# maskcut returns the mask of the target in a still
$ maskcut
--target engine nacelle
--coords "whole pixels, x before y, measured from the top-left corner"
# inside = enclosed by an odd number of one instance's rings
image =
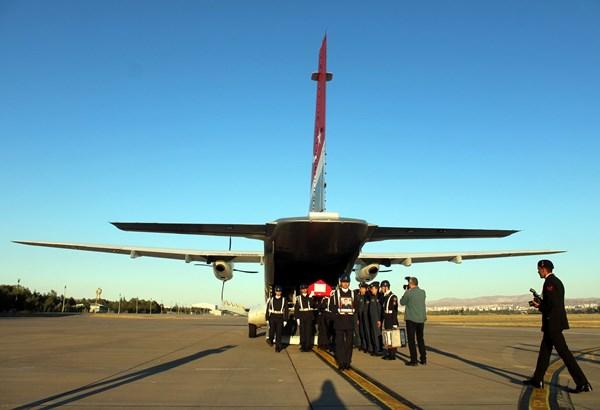
[[[213,263],[213,272],[216,278],[224,282],[232,279],[233,275],[233,263],[220,260]]]
[[[355,266],[355,279],[359,282],[368,282],[372,281],[376,277],[379,272],[379,264],[371,264],[367,265],[360,263]]]

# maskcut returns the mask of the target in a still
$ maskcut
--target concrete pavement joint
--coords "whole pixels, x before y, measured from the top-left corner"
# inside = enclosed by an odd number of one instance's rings
[[[419,409],[419,407],[409,401],[363,373],[354,368],[343,370],[339,370],[333,357],[329,353],[317,348],[312,348],[318,357],[344,377],[352,385],[359,391],[368,398],[389,409]]]
[[[549,409],[573,410],[574,406],[571,400],[569,392],[563,389],[559,390],[558,381],[559,376],[565,367],[560,358],[556,358],[549,366],[544,378],[544,387],[540,389],[531,387],[524,387],[525,391],[522,395],[519,408],[527,408],[531,410],[551,410]],[[579,350],[577,358],[583,357],[587,354],[594,353],[600,350],[599,346],[594,348]]]

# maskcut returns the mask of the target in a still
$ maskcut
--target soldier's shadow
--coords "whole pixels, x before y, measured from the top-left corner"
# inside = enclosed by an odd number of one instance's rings
[[[527,378],[528,376],[508,370],[500,368],[476,361],[462,357],[456,354],[444,351],[431,346],[427,346],[427,351],[439,354],[462,362],[466,364],[474,367],[491,373],[498,376],[505,378],[509,381],[514,384],[521,385],[523,380]]]
[[[316,400],[312,402],[309,408],[337,408],[344,409],[347,407],[338,395],[335,388],[333,384],[329,379],[323,382],[320,396]]]

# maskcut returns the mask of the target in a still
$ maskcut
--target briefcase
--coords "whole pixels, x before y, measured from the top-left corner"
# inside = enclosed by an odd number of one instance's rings
[[[405,332],[401,332],[402,329],[392,329],[390,330],[383,330],[382,333],[383,339],[383,343],[385,348],[394,348],[401,347],[406,345],[406,339]]]

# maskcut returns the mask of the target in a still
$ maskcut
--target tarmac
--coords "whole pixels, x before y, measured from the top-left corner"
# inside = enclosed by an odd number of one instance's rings
[[[600,409],[600,329],[576,329],[565,332],[568,344],[595,390],[591,393],[569,394],[565,387],[574,387],[573,382],[557,356],[552,356],[552,364],[546,376],[550,384],[543,390],[523,387],[521,381],[530,376],[535,366],[541,335],[540,329],[526,328],[461,327],[426,324],[425,338],[428,349],[427,366],[409,367],[404,365],[408,352],[408,348],[400,348],[397,361],[385,361],[355,350],[351,370],[342,372],[333,367],[331,356],[324,352],[299,352],[298,346],[289,346],[279,354],[266,344],[264,335],[250,340],[245,318],[237,317],[104,315],[100,314],[57,317],[0,317],[0,408],[51,408],[65,406],[80,408],[291,408],[303,409],[334,408],[364,409],[383,408],[461,409],[476,408],[499,409]]]

